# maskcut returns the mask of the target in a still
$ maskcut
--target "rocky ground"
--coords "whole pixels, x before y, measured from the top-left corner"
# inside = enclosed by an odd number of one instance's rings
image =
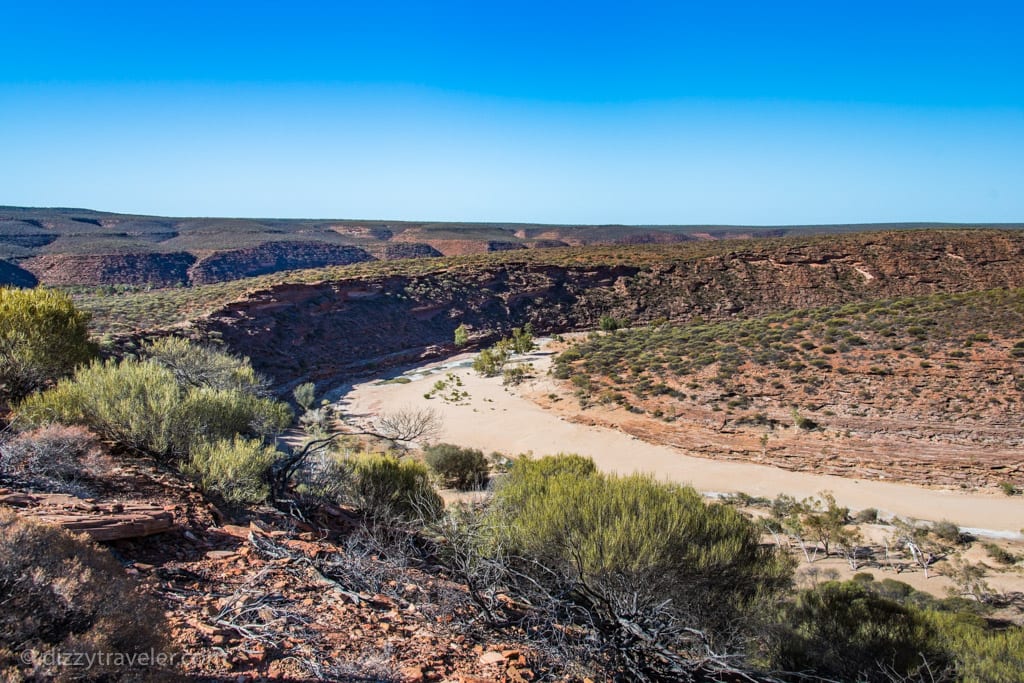
[[[448,578],[428,557],[369,533],[356,511],[333,507],[321,508],[314,518],[287,515],[268,507],[232,519],[208,501],[190,484],[148,462],[124,463],[112,470],[104,488],[85,503],[88,507],[142,504],[173,515],[173,529],[144,537],[112,541],[105,544],[144,590],[162,602],[180,664],[175,675],[198,681],[327,680],[521,682],[550,677],[552,664],[543,660],[523,633],[487,631],[478,624],[464,587]],[[5,490],[9,498],[22,500],[26,497]]]

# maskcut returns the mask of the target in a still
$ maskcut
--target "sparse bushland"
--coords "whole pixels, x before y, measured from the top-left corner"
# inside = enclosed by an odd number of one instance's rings
[[[19,434],[6,441],[0,441],[0,474],[11,484],[52,492],[70,493],[76,495],[89,495],[91,480],[106,471],[110,463],[94,434],[83,428],[53,424]]]
[[[956,354],[964,365],[977,355],[982,365],[1002,357],[1010,368],[1011,351],[1024,325],[1024,289],[1014,289],[925,296],[792,311],[711,324],[661,325],[625,330],[613,335],[593,335],[556,358],[555,377],[587,374],[595,387],[622,391],[650,404],[667,401],[716,403],[727,397],[743,402],[758,401],[758,407],[781,408],[785,401],[805,400],[806,391],[773,399],[777,392],[765,391],[763,373],[747,372],[754,367],[775,374],[780,389],[794,384],[816,385],[819,393],[829,387],[858,382],[865,376],[887,376],[898,370],[902,374],[920,372],[914,365],[921,358]],[[985,392],[997,391],[1000,400],[976,407],[975,413],[997,412],[1024,402],[1024,380],[1012,372],[996,377],[981,371],[990,380]],[[910,382],[889,385],[894,404],[911,407],[923,401]],[[801,378],[801,372],[813,365],[817,378]],[[801,427],[811,418],[794,417]],[[701,387],[695,394],[689,385]]]
[[[183,340],[163,340],[144,348],[145,358],[97,361],[79,368],[72,377],[60,380],[55,387],[29,396],[17,406],[17,423],[32,425],[68,424],[85,426],[128,451],[153,455],[195,477],[201,486],[232,504],[255,503],[265,499],[269,464],[284,456],[264,443],[291,423],[291,412],[287,405],[263,396],[265,384],[246,361],[213,349],[196,347]]]
[[[488,378],[502,373],[511,355],[528,353],[536,348],[533,336],[533,330],[532,325],[528,324],[522,328],[513,328],[511,337],[500,339],[494,346],[482,350],[473,360],[473,369]]]
[[[540,620],[535,627],[549,633],[579,632],[577,644],[565,644],[570,651],[586,642],[589,653],[611,669],[637,680],[680,679],[725,668],[755,635],[766,607],[790,586],[792,569],[788,558],[773,547],[760,545],[757,527],[729,506],[706,504],[693,489],[660,483],[644,476],[618,477],[597,473],[591,460],[576,456],[516,459],[476,531],[462,529],[448,551],[470,585],[480,587],[473,597],[495,619],[493,592],[504,591],[542,609],[526,618]],[[468,538],[477,544],[476,554],[464,548]]]
[[[488,463],[482,451],[478,449],[466,448],[451,444],[440,443],[424,447],[424,458],[426,463],[442,480],[446,485],[462,490],[471,490],[479,488],[487,482],[489,471]]]
[[[285,404],[255,394],[247,388],[222,388],[179,379],[175,372],[157,360],[109,359],[81,367],[72,378],[63,379],[52,389],[27,397],[18,407],[18,417],[31,424],[63,423],[85,425],[102,436],[127,448],[175,461],[185,458],[199,444],[233,437],[237,434],[263,438],[283,430],[291,421],[291,412]]]
[[[788,311],[715,323],[665,324],[591,335],[556,357],[551,375],[568,381],[582,408],[609,406],[595,418],[614,425],[629,422],[634,434],[669,441],[688,424],[735,434],[735,449],[719,449],[724,453],[746,452],[746,458],[758,456],[751,442],[769,429],[793,425],[774,454],[762,446],[761,458],[773,463],[798,457],[801,466],[840,475],[856,462],[854,453],[909,436],[913,441],[901,457],[871,465],[889,477],[949,485],[951,481],[923,455],[937,442],[952,444],[950,458],[971,461],[970,485],[999,487],[1009,493],[1024,482],[997,469],[1006,460],[991,454],[996,443],[1010,450],[1022,444],[1016,418],[1024,404],[1024,377],[1013,351],[1024,326],[1024,289],[1000,289],[956,294],[942,294]],[[617,413],[617,407],[649,417],[641,422]],[[923,357],[935,359],[934,367],[921,367]],[[849,449],[822,443],[842,439]],[[825,447],[840,457],[832,459],[823,456]],[[943,360],[955,360],[955,367],[939,366]],[[797,451],[786,455],[785,441]]]
[[[125,656],[154,652],[170,653],[163,613],[159,605],[139,592],[110,553],[89,541],[52,526],[21,520],[14,513],[0,509],[0,632],[0,677],[7,681],[139,681],[172,680],[155,667],[132,667],[99,658],[91,668],[58,664],[52,653],[81,653],[84,658],[120,653]]]
[[[0,287],[0,402],[15,402],[62,376],[69,374],[78,364],[88,361],[96,352],[95,346],[89,339],[89,315],[77,309],[66,293],[40,288],[28,290]]]

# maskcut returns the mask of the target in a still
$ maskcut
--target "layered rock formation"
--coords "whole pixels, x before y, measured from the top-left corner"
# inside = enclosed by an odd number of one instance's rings
[[[693,256],[683,245],[647,265],[557,265],[531,264],[451,267],[428,275],[340,280],[307,285],[286,284],[254,292],[199,322],[201,333],[217,332],[235,352],[251,356],[256,366],[282,383],[302,378],[324,379],[370,367],[399,363],[450,350],[455,327],[466,322],[483,342],[529,321],[541,333],[592,328],[606,315],[637,324],[663,317],[683,321],[699,316],[708,319],[877,298],[1024,285],[1024,233],[983,231],[922,231],[848,235],[802,241],[743,242],[722,253]]]

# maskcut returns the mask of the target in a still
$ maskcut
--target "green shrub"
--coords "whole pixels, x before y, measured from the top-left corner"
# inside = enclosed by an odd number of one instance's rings
[[[465,323],[461,323],[454,331],[454,344],[458,347],[462,347],[469,343],[469,330]]]
[[[88,361],[95,353],[95,347],[89,340],[88,323],[91,316],[76,309],[69,296],[61,292],[40,288],[26,290],[0,287],[0,400],[16,401],[54,380],[71,372],[78,364]]]
[[[111,360],[80,367],[73,377],[60,380],[54,388],[28,397],[18,407],[18,417],[37,425],[55,422],[86,425],[103,437],[131,449],[171,459],[184,458],[197,444],[231,438],[236,434],[262,437],[281,431],[291,422],[291,412],[285,404],[238,389],[228,389],[180,384],[172,370],[153,360]]]
[[[462,490],[471,490],[479,487],[486,483],[489,471],[487,461],[483,453],[479,449],[464,448],[450,444],[443,443],[430,446],[424,449],[426,464],[449,486]]]
[[[984,543],[984,548],[992,559],[1002,564],[1011,565],[1017,561],[1017,556],[1000,546],[992,542]]]
[[[307,382],[299,385],[293,390],[293,396],[300,407],[307,411],[311,410],[316,400],[315,384],[311,382]]]
[[[483,349],[474,359],[472,366],[475,371],[484,376],[489,377],[495,376],[501,372],[507,359],[508,355],[506,351],[495,347]]]
[[[657,482],[648,476],[617,477],[596,472],[592,461],[578,456],[558,456],[539,459],[519,458],[496,493],[491,513],[491,527],[499,531],[501,546],[529,560],[520,570],[555,591],[577,585],[579,593],[572,600],[599,621],[605,637],[617,638],[623,617],[653,632],[667,626],[669,621],[705,631],[712,640],[725,636],[743,617],[752,623],[761,600],[791,585],[791,562],[773,546],[761,546],[759,528],[730,506],[706,503],[693,488]],[[670,647],[686,647],[674,641]]]
[[[259,396],[265,396],[270,382],[255,372],[248,360],[209,346],[195,343],[181,337],[165,337],[145,345],[142,350],[142,356],[170,370],[178,383],[184,387],[204,387],[221,390],[236,390]]]
[[[506,367],[503,371],[503,385],[508,386],[514,386],[523,382],[529,375],[529,366],[522,363],[518,363],[510,367]]]
[[[875,508],[864,508],[856,513],[854,520],[859,523],[874,523],[878,521],[878,510]]]
[[[940,640],[936,629],[918,612],[879,595],[863,582],[838,582],[832,581],[800,594],[784,612],[770,657],[772,669],[787,671],[813,671],[815,675],[831,680],[874,682],[884,683],[893,680],[917,680],[913,676],[926,674],[928,670],[938,674],[951,664],[952,657]]]
[[[409,521],[434,519],[443,509],[443,502],[432,487],[426,466],[421,463],[409,460],[403,460],[387,455],[366,455],[352,459],[353,479],[351,491],[352,501],[372,517],[389,519],[396,518]]]
[[[960,543],[964,539],[959,527],[955,523],[948,520],[942,520],[932,524],[930,528],[931,533],[935,535],[938,539],[951,543]]]
[[[182,392],[171,371],[150,361],[112,360],[96,361],[78,370],[73,377],[61,380],[54,388],[28,397],[18,407],[18,416],[38,425],[55,422],[86,425],[105,438],[119,443],[131,449],[169,455],[173,450],[171,439],[172,420],[182,397]]]
[[[923,614],[937,631],[939,639],[955,659],[955,679],[963,683],[1019,683],[1024,666],[1024,627],[1012,626],[999,630],[988,627],[984,620],[974,615],[928,610]]]
[[[193,449],[187,462],[182,465],[182,473],[194,479],[204,491],[217,494],[230,504],[239,505],[257,504],[266,500],[269,490],[266,476],[270,467],[281,455],[274,447],[265,445],[258,439],[246,439],[235,435],[234,438],[199,444]]]
[[[142,681],[161,680],[161,671],[153,667],[134,668],[123,664],[118,666],[97,657],[100,653],[148,654],[151,650],[171,653],[165,634],[169,630],[160,606],[139,592],[110,553],[81,536],[75,536],[59,528],[19,519],[14,513],[0,509],[0,629],[0,679],[11,681],[33,680],[60,681]],[[95,658],[95,665],[89,668],[64,666],[41,656],[55,651],[80,653]]]

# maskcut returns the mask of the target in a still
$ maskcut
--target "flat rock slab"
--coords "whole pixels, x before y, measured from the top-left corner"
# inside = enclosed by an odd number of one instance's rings
[[[173,515],[162,507],[136,502],[99,502],[63,494],[44,494],[13,492],[0,494],[0,504],[15,508],[20,516],[46,523],[55,524],[75,533],[86,533],[95,541],[108,541],[146,536],[170,530],[174,526]]]

